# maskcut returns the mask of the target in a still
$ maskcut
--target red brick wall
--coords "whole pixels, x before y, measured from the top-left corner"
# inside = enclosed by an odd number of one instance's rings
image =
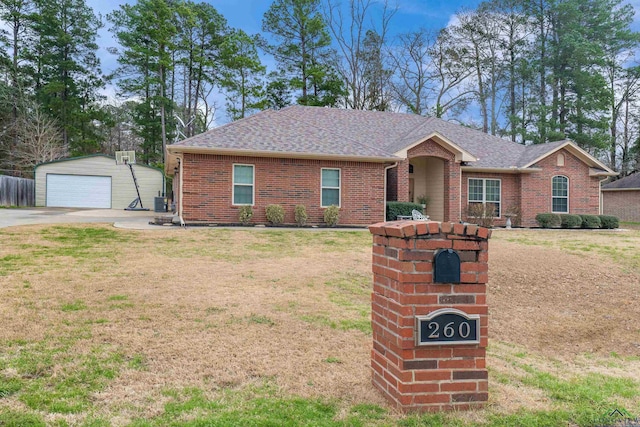
[[[628,190],[624,191],[602,191],[603,201],[603,213],[606,215],[612,215],[618,217],[621,221],[640,222],[640,190]]]
[[[387,174],[387,201],[398,201],[398,166],[388,169]]]
[[[323,215],[324,209],[320,207],[321,190],[320,186],[321,168],[341,168],[341,204],[339,225],[366,225],[384,220],[384,164],[374,163],[251,157],[193,154],[184,154],[183,163],[183,220],[188,221],[201,221],[211,223],[238,223],[238,206],[232,206],[232,171],[234,163],[251,164],[255,166],[254,172],[255,186],[254,190],[255,200],[252,223],[266,224],[265,209],[268,204],[281,204],[285,210],[285,223],[294,224],[294,205],[301,204],[306,206],[309,224],[324,224]]]
[[[404,411],[427,411],[462,410],[481,405],[488,400],[488,377],[485,358],[488,339],[488,308],[486,298],[486,285],[488,281],[488,244],[490,230],[472,225],[432,222],[403,221],[375,224],[369,227],[373,235],[372,262],[373,279],[372,314],[373,348],[371,354],[372,382],[393,405]],[[480,317],[480,331],[479,344],[421,346],[416,344],[415,331],[415,316],[428,314],[443,308],[454,308]],[[460,284],[433,283],[433,260],[438,249],[454,249],[460,257]]]
[[[558,175],[566,176],[569,180],[569,213],[576,214],[599,214],[600,177],[589,177],[589,167],[568,151],[563,149],[545,158],[532,167],[542,168],[542,171],[521,175],[521,208],[523,220],[523,226],[536,226],[535,217],[538,213],[546,213],[552,211],[552,177]],[[565,156],[565,166],[557,166],[557,156],[560,152]]]
[[[397,167],[394,169],[397,169],[397,190],[396,192],[397,198],[396,200],[400,202],[409,202],[409,161],[410,160],[406,159],[399,162]]]
[[[535,216],[539,213],[547,213],[552,211],[552,178],[557,175],[566,176],[569,180],[569,213],[576,214],[599,214],[599,177],[589,177],[589,167],[565,149],[552,154],[532,167],[543,169],[532,173],[519,174],[475,173],[467,172],[463,173],[462,187],[463,215],[468,222],[473,222],[473,218],[467,218],[465,211],[468,205],[468,178],[488,178],[501,180],[501,211],[503,215],[512,205],[520,207],[522,218],[522,225],[527,227],[536,226]],[[565,166],[557,166],[557,153],[565,154]],[[504,226],[507,218],[503,216],[494,221],[495,226]]]
[[[506,222],[505,212],[510,208],[514,206],[519,207],[521,202],[520,191],[520,175],[512,174],[480,173],[472,172],[463,172],[462,177],[462,197],[463,203],[462,207],[463,211],[462,215],[465,221],[474,222],[475,220],[467,216],[468,198],[468,178],[501,179],[501,217],[494,220],[494,226],[504,226]]]

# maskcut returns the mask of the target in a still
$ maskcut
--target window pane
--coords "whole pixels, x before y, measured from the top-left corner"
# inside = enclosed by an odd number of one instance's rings
[[[496,202],[500,202],[500,181],[496,180],[486,180],[486,201]]]
[[[249,205],[253,203],[253,186],[238,185],[234,185],[234,199],[233,203],[237,205],[242,204],[249,204]]]
[[[561,176],[553,177],[552,184],[553,197],[568,197],[568,182],[567,178]]]
[[[469,201],[483,201],[483,181],[479,179],[469,179]]]
[[[340,187],[340,170],[324,169],[322,171],[322,187]]]
[[[327,206],[334,205],[338,206],[340,205],[339,194],[339,190],[337,189],[322,189],[322,206]]]
[[[238,165],[234,165],[234,182],[237,184],[253,184],[253,166]]]
[[[552,200],[552,211],[555,212],[568,212],[568,202],[567,198],[558,198],[554,197]]]
[[[492,211],[490,210],[493,206],[493,215],[491,216],[498,217],[500,216],[500,204],[498,203],[488,203],[490,202],[486,203],[486,210],[487,214]]]

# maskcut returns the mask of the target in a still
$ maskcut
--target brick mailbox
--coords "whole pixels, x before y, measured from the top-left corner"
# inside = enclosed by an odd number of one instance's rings
[[[488,240],[491,230],[468,224],[408,221],[396,221],[372,225],[368,228],[373,235],[373,258],[372,327],[373,333],[372,366],[373,384],[399,409],[405,411],[425,411],[462,410],[480,406],[488,399],[487,371],[485,361],[488,331],[488,310],[486,302],[486,284],[488,280]]]

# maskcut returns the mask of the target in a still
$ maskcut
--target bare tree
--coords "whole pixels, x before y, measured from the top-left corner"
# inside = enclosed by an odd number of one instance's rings
[[[384,75],[371,75],[371,60],[384,63],[384,58],[373,58],[366,54],[365,43],[367,39],[367,33],[375,35],[376,43],[380,46],[386,46],[389,24],[397,10],[397,6],[391,7],[388,0],[382,1],[382,10],[377,26],[371,17],[373,7],[381,2],[370,0],[348,0],[347,8],[348,14],[344,13],[345,7],[335,0],[326,0],[325,17],[338,49],[337,71],[346,84],[347,94],[345,101],[346,107],[356,109],[371,109],[371,93],[379,92],[381,97],[388,90],[380,85],[385,84]],[[384,100],[377,99],[374,104],[384,104]]]
[[[16,166],[21,169],[31,169],[37,164],[51,161],[62,158],[68,155],[68,147],[63,144],[62,132],[55,119],[51,118],[41,110],[39,106],[33,106],[28,113],[28,115],[20,116],[17,122],[18,127],[17,132],[20,138],[20,142],[14,156],[16,162]]]

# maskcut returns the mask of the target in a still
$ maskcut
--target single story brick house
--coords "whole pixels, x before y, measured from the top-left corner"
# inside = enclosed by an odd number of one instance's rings
[[[640,173],[634,173],[618,180],[603,185],[602,190],[602,195],[603,213],[607,215],[612,215],[618,217],[621,221],[640,222]]]
[[[245,205],[253,206],[253,223],[266,223],[265,209],[268,204],[279,204],[285,208],[285,223],[294,223],[294,205],[306,205],[310,224],[322,224],[324,209],[332,204],[340,206],[340,225],[366,225],[385,219],[385,201],[417,201],[421,195],[429,198],[427,213],[434,221],[466,221],[469,204],[488,204],[495,208],[495,225],[506,224],[505,213],[515,209],[521,211],[523,226],[535,226],[535,215],[542,212],[559,212],[597,214],[601,213],[600,188],[602,180],[617,174],[569,140],[525,146],[439,119],[407,114],[299,106],[291,106],[278,111],[268,110],[167,146],[167,172],[174,175],[174,199],[177,211],[186,222],[221,223],[238,223],[238,207]]]

